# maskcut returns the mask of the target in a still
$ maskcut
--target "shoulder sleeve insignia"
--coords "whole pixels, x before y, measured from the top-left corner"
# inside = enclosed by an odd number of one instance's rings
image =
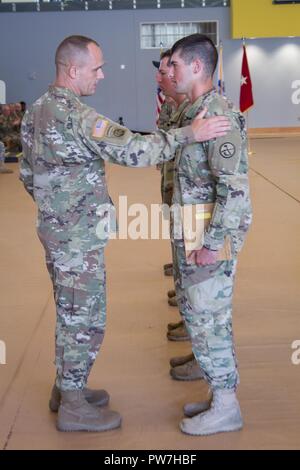
[[[96,139],[102,140],[102,139],[105,135],[109,122],[106,120],[102,118],[98,118],[95,122],[95,123],[92,130],[92,136],[95,140]]]
[[[231,142],[226,142],[222,144],[219,149],[219,154],[220,152],[221,157],[226,158],[231,158],[235,155],[236,151],[236,149],[235,145]]]
[[[117,128],[113,129],[112,133],[114,137],[123,137],[125,133],[125,130],[120,128]]]
[[[127,145],[132,138],[132,134],[130,130],[111,121],[102,117],[98,116],[93,125],[92,124],[91,139],[99,141],[112,145],[121,146]]]
[[[242,140],[239,129],[234,129],[223,137],[216,139],[216,141],[210,143],[209,148],[209,160],[211,168],[218,173],[223,174],[232,174],[236,172],[241,158],[242,146]]]

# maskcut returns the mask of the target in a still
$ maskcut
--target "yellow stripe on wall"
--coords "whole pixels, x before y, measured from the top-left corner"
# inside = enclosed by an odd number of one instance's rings
[[[265,38],[274,37],[300,36],[300,4],[278,5],[274,5],[271,0],[231,0],[231,30],[233,39],[256,37]]]

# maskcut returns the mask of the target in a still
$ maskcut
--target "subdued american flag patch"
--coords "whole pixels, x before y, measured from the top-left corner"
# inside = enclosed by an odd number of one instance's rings
[[[98,118],[95,122],[94,127],[93,125],[92,137],[96,139],[102,139],[105,134],[109,123],[106,119],[100,118]]]

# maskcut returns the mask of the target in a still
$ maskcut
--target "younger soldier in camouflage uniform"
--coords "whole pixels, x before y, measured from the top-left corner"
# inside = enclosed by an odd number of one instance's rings
[[[112,203],[106,187],[104,161],[108,161],[133,167],[146,166],[169,160],[180,144],[195,140],[205,140],[212,132],[207,123],[199,120],[190,127],[167,134],[163,131],[144,137],[112,122],[81,102],[79,97],[94,94],[98,80],[103,79],[103,56],[98,44],[91,39],[80,36],[71,36],[62,42],[56,52],[56,79],[54,84],[25,114],[22,125],[22,136],[24,157],[21,163],[21,177],[26,189],[38,205],[38,235],[45,249],[47,265],[53,284],[57,315],[56,338],[56,362],[57,374],[50,401],[50,408],[58,413],[57,428],[62,431],[103,431],[120,426],[121,420],[119,413],[90,406],[107,404],[109,397],[106,391],[92,391],[86,388],[87,380],[104,335],[106,313],[104,251],[113,222]],[[224,133],[228,127],[223,118],[216,126],[218,132]]]
[[[232,334],[232,294],[237,261],[237,254],[242,247],[246,233],[251,222],[251,207],[249,193],[246,127],[244,118],[229,102],[219,95],[213,87],[212,77],[217,63],[217,51],[211,40],[200,34],[194,34],[176,42],[172,48],[171,67],[171,77],[175,82],[177,92],[186,93],[192,104],[184,116],[183,125],[190,124],[199,112],[207,109],[207,116],[225,114],[230,120],[232,129],[226,136],[208,141],[201,144],[189,144],[177,151],[173,203],[181,205],[215,203],[213,214],[205,234],[203,248],[193,252],[187,261],[183,239],[174,239],[175,254],[179,271],[176,286],[177,298],[191,337],[194,354],[212,391],[213,396],[212,403],[202,402],[185,405],[185,415],[194,417],[181,421],[181,430],[188,434],[199,435],[238,430],[243,426],[236,390],[239,381]],[[228,235],[231,241],[232,259],[225,261],[217,261],[218,252]]]

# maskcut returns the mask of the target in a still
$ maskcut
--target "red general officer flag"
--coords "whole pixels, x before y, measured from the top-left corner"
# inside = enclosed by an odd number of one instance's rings
[[[243,44],[243,55],[241,75],[240,94],[240,108],[241,112],[247,111],[251,107],[252,107],[254,103],[252,91],[252,84],[250,74],[247,57],[246,48]]]

